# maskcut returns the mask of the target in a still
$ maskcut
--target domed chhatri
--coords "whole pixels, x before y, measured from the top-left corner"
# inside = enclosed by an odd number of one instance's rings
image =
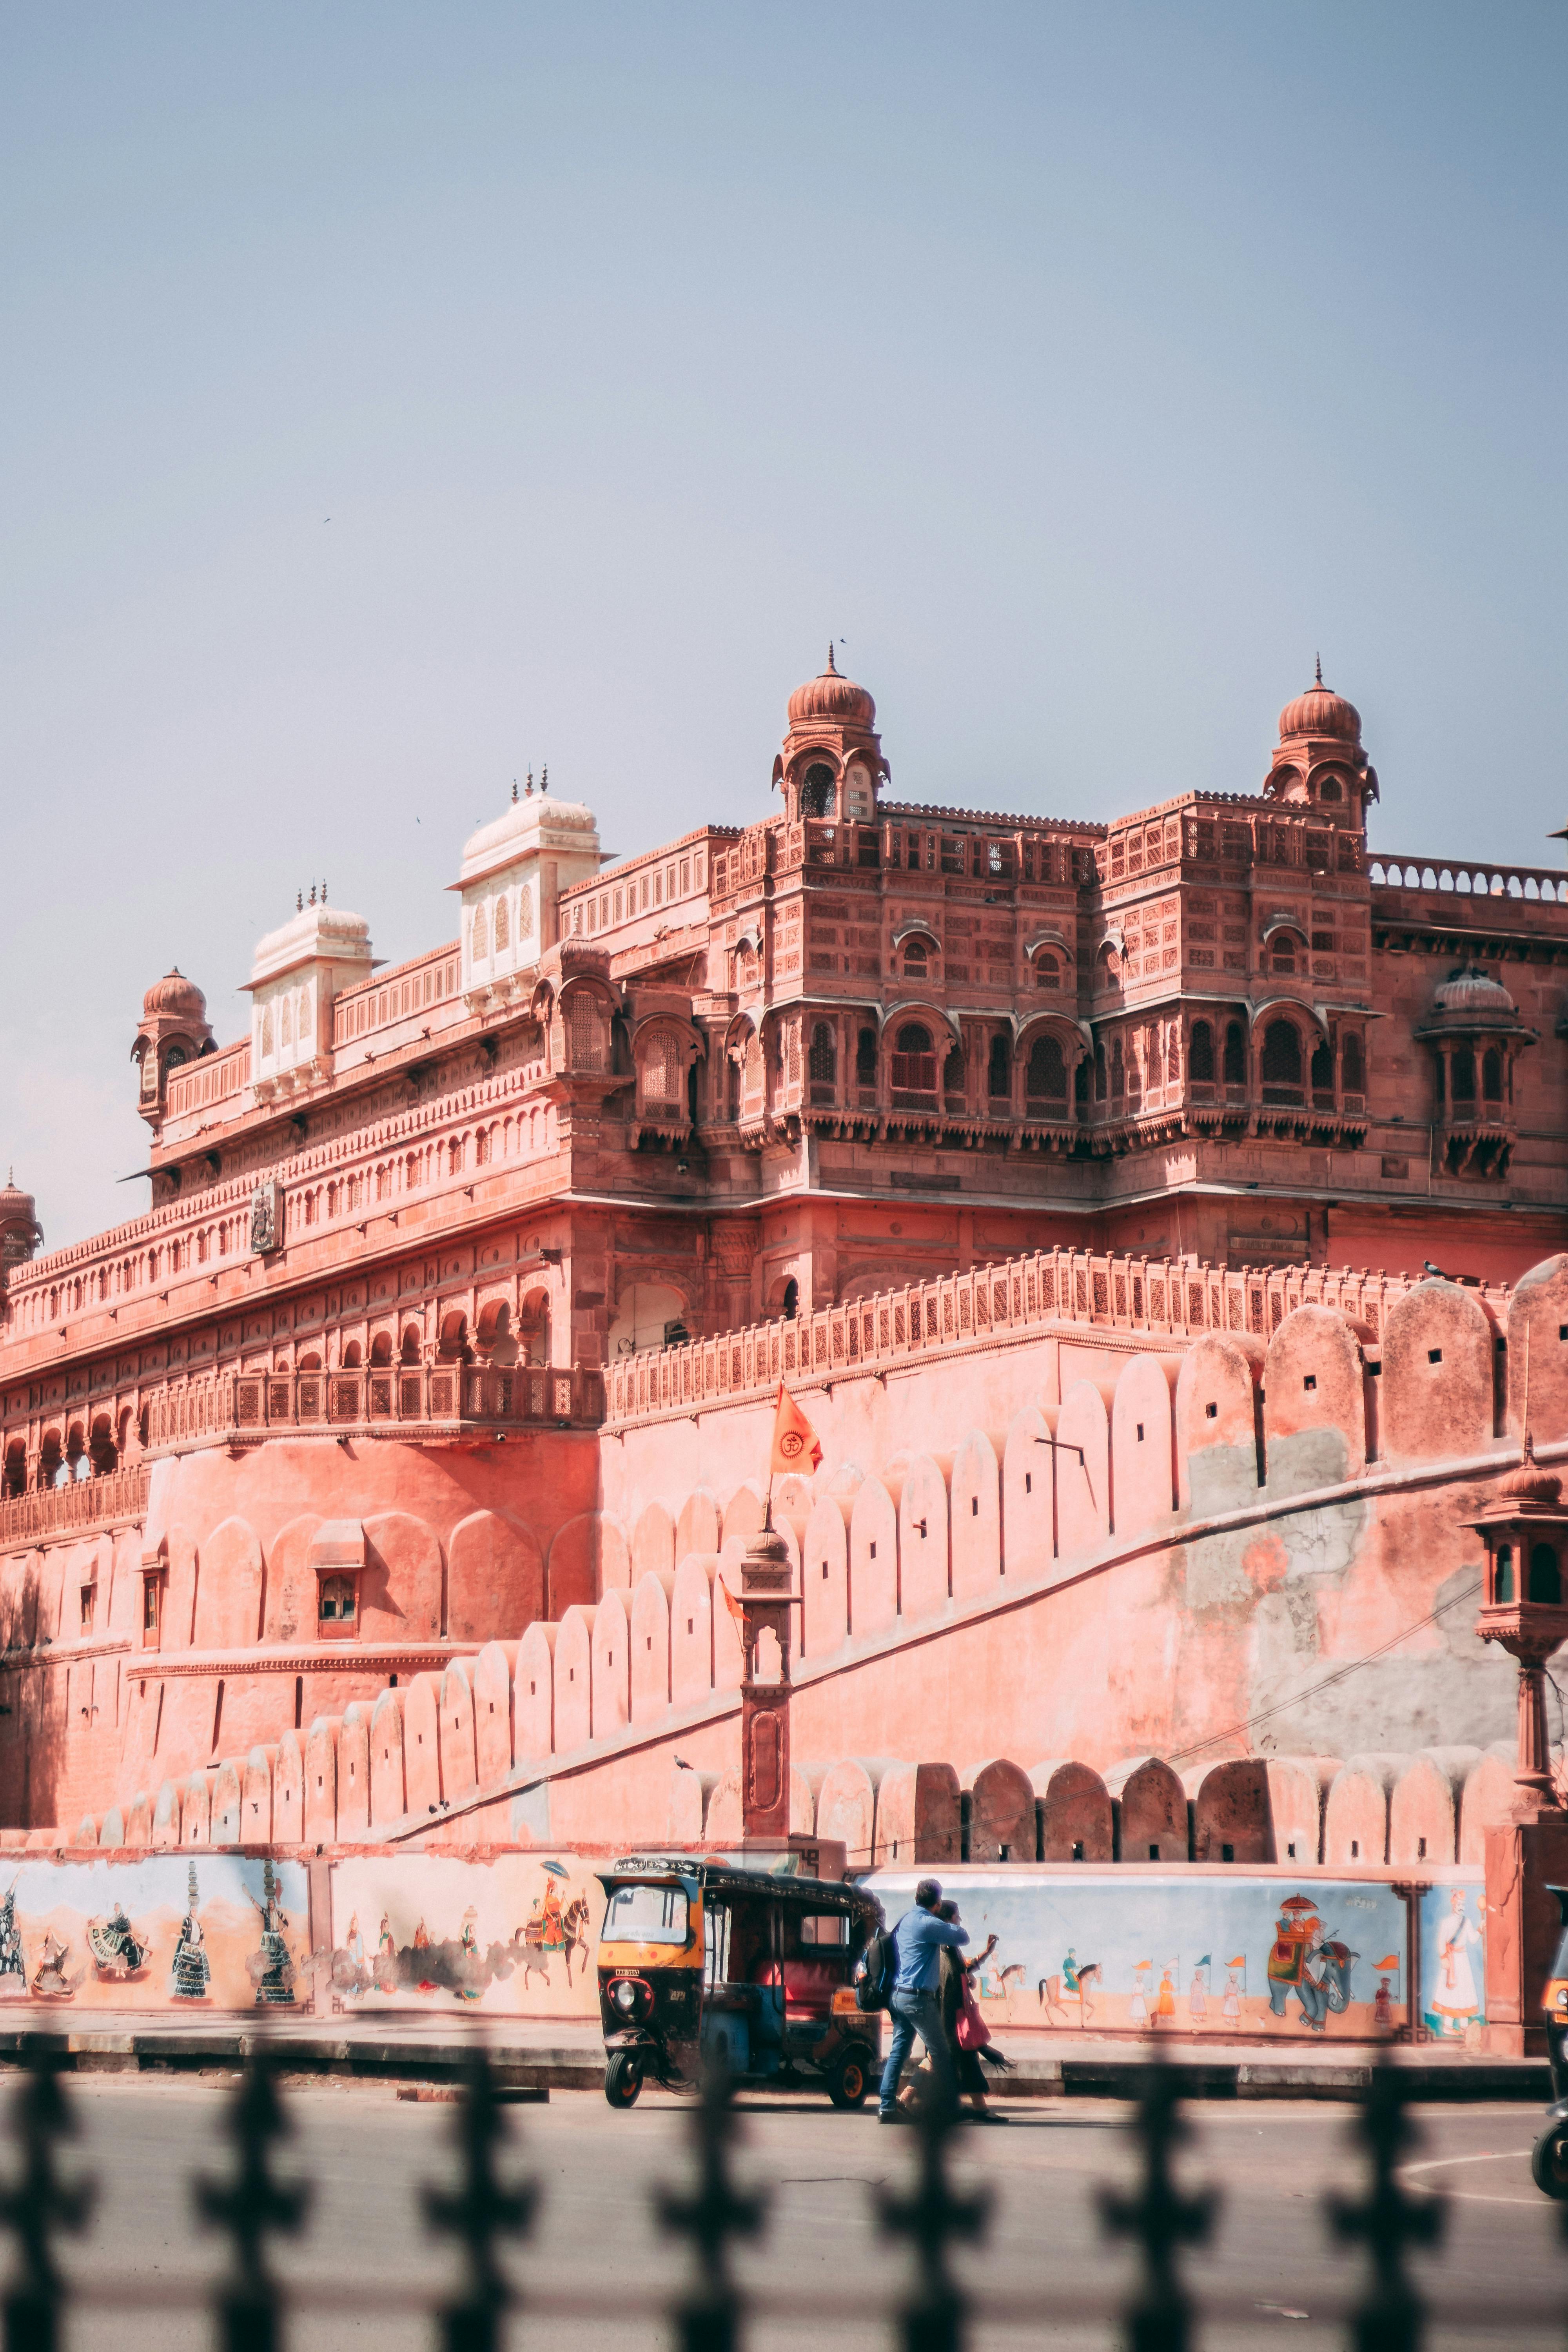
[[[1459,968],[1434,992],[1434,1006],[1438,1014],[1472,1020],[1478,1017],[1501,1017],[1511,1023],[1517,1013],[1515,1002],[1506,988],[1478,965],[1470,964]]]
[[[1279,720],[1280,740],[1295,738],[1329,738],[1357,745],[1361,739],[1361,717],[1355,707],[1323,685],[1321,660],[1317,661],[1314,684],[1283,709]]]
[[[175,966],[144,992],[143,1017],[180,1017],[200,1022],[205,1019],[206,1003],[204,992]]]
[[[789,698],[788,718],[791,729],[821,720],[869,732],[876,725],[876,702],[867,689],[837,672],[833,647],[829,645],[826,669],[796,688]]]

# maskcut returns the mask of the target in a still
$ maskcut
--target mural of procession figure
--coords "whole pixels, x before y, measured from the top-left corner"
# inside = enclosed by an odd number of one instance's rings
[[[15,1879],[0,1903],[0,2000],[25,1998],[27,1994],[26,1973],[20,1936],[16,1924],[15,1909],[16,1883]]]
[[[150,1944],[136,1936],[122,1906],[117,1902],[108,1920],[88,1920],[87,1937],[100,1980],[114,1982],[137,1981],[145,1975]]]
[[[259,1949],[247,1960],[247,1968],[256,1989],[256,2005],[293,2005],[295,2001],[295,1969],[283,1932],[288,1925],[274,1865],[269,1859],[263,1863],[263,1900],[258,1904],[250,1896],[262,1919]]]
[[[397,1951],[388,1915],[383,1911],[380,1922],[374,1969],[375,1989],[384,1993],[395,1992],[398,1981]]]
[[[187,1910],[182,1920],[173,1964],[173,1997],[184,2000],[200,2000],[207,1998],[210,1983],[210,1965],[198,1913],[199,1895],[196,1866],[193,1861],[188,1867]]]
[[[351,1917],[344,1948],[334,1953],[332,1962],[332,1981],[334,1989],[340,1992],[359,1993],[367,1990],[372,1983],[372,1974],[366,1965],[364,1945],[356,1914]]]
[[[1449,1909],[1436,1928],[1431,1991],[1426,2006],[1426,2021],[1430,2030],[1445,2039],[1463,2038],[1467,2028],[1481,2020],[1482,2002],[1469,1953],[1481,1948],[1483,1937],[1467,1906],[1467,1889],[1458,1885],[1450,1890]]]
[[[1310,2030],[1320,2034],[1325,2031],[1327,2013],[1343,2011],[1349,2000],[1352,1968],[1358,1956],[1342,1941],[1327,1936],[1310,1899],[1297,1894],[1286,1899],[1280,1907],[1268,1964],[1270,2014],[1277,2019],[1286,2018],[1289,1994],[1294,1990]]]
[[[49,1927],[46,1931],[38,1966],[32,1979],[31,1991],[34,1997],[47,2000],[68,2000],[73,1999],[80,1978],[68,1979],[64,1971],[64,1964],[70,1948]]]

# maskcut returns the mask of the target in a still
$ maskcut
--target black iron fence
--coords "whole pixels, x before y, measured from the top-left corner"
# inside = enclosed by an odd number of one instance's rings
[[[615,2319],[620,2344],[668,2342],[681,2352],[742,2352],[749,2319],[785,2319],[816,2338],[848,2325],[858,2343],[891,2343],[908,2352],[962,2352],[975,2326],[1002,2325],[1045,2341],[1056,2327],[1104,2323],[1098,2340],[1140,2352],[1189,2352],[1203,2321],[1254,2327],[1258,2305],[1208,2294],[1200,2308],[1184,2274],[1186,2253],[1215,2237],[1223,2213],[1216,2191],[1182,2186],[1175,2159],[1190,2131],[1173,2074],[1152,2063],[1127,2126],[1137,2158],[1131,2189],[1100,2189],[1098,2207],[1107,2242],[1126,2242],[1137,2253],[1135,2284],[1121,2304],[1058,2285],[1044,2248],[1039,2284],[1025,2293],[969,2289],[953,2263],[957,2249],[984,2246],[991,2217],[990,2189],[954,2179],[952,2129],[929,2113],[902,2139],[907,2176],[897,2185],[865,2183],[878,2229],[907,2254],[904,2290],[889,2303],[836,2289],[829,2304],[808,2285],[749,2294],[736,2280],[737,2249],[766,2236],[771,2192],[736,2167],[736,2138],[745,2126],[722,2078],[711,2077],[689,2108],[690,2162],[684,2180],[655,2182],[648,2194],[658,2231],[685,2248],[686,2284],[664,2301],[588,2278],[566,2286],[530,2278],[527,2242],[545,2200],[483,2050],[476,2046],[453,2116],[453,2183],[423,2189],[420,2219],[432,2240],[458,2252],[458,2286],[427,2310],[439,2352],[496,2352],[504,2325],[520,2322],[525,2341],[556,2340],[563,2325],[593,2316]],[[58,2057],[35,2054],[9,2105],[9,2169],[0,2189],[0,2238],[11,2241],[10,2284],[0,2302],[3,2352],[60,2352],[74,2308],[95,2305],[207,2314],[215,2352],[283,2352],[291,2314],[409,2315],[407,2289],[374,2283],[293,2287],[278,2272],[275,2242],[300,2234],[311,2209],[312,2182],[278,2170],[277,2144],[289,2128],[275,2052],[251,2057],[225,2116],[230,2163],[189,2182],[192,2217],[226,2241],[227,2261],[216,2284],[171,2277],[138,2286],[74,2282],[62,2258],[62,2241],[85,2234],[96,2212],[95,2183],[72,2165],[79,2116]],[[1412,2189],[1401,2174],[1418,2137],[1396,2069],[1379,2069],[1351,2124],[1363,2179],[1354,2193],[1324,2192],[1322,2261],[1351,2264],[1342,2338],[1356,2352],[1421,2352],[1427,2317],[1409,2258],[1442,2239],[1447,2210],[1441,2195]],[[1542,2344],[1568,2337],[1568,2259],[1561,2294],[1498,2300],[1444,2296],[1444,2326],[1511,2327],[1510,2341]]]

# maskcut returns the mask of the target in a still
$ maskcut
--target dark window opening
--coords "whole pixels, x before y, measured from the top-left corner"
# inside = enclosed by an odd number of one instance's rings
[[[1011,1091],[1011,1058],[1007,1038],[999,1033],[991,1039],[988,1061],[988,1094],[992,1098],[1007,1097]]]
[[[832,812],[836,782],[832,770],[823,764],[816,764],[807,770],[800,792],[800,808],[803,818],[821,820]]]
[[[1194,1083],[1212,1083],[1215,1077],[1215,1060],[1213,1029],[1208,1021],[1197,1021],[1192,1025],[1189,1052],[1189,1075]]]
[[[1456,1107],[1462,1103],[1473,1104],[1477,1091],[1474,1053],[1468,1047],[1461,1047],[1454,1053],[1451,1065],[1452,1097]]]
[[[1552,1545],[1543,1542],[1533,1545],[1531,1552],[1529,1594],[1530,1601],[1555,1605],[1560,1604],[1562,1597],[1561,1573],[1556,1551]]]
[[[1246,1082],[1246,1045],[1243,1025],[1237,1021],[1227,1024],[1225,1037],[1223,1076],[1225,1085],[1243,1086]]]
[[[858,1085],[868,1087],[876,1085],[878,1057],[876,1031],[866,1026],[858,1031],[857,1044],[856,1069]]]

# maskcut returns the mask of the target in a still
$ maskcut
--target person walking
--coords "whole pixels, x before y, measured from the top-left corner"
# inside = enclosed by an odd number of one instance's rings
[[[959,2094],[969,2098],[974,2118],[992,2124],[1005,2123],[1009,2119],[988,2107],[986,2080],[978,2050],[961,2045],[958,2031],[960,2015],[973,2003],[972,1979],[996,1948],[998,1937],[993,1933],[981,1951],[967,1959],[952,1947],[940,1949],[938,1999]],[[938,1916],[948,1923],[961,1923],[958,1906],[952,1898],[943,1898],[938,1905]],[[911,2082],[899,2093],[899,2105],[912,2110],[919,2101],[916,2087]],[[1010,2062],[987,2049],[985,2054],[995,2065],[1006,2069]]]
[[[940,1960],[942,1948],[967,1946],[969,1934],[958,1922],[942,1919],[937,1911],[942,1894],[938,1881],[924,1878],[916,1885],[914,1907],[904,1914],[892,1930],[897,1963],[889,2006],[894,2021],[890,2045],[880,2084],[879,2120],[887,2125],[908,2120],[896,2102],[900,2073],[918,2034],[931,2063],[936,2099],[950,2116],[957,2110],[957,2082],[940,2002]]]

